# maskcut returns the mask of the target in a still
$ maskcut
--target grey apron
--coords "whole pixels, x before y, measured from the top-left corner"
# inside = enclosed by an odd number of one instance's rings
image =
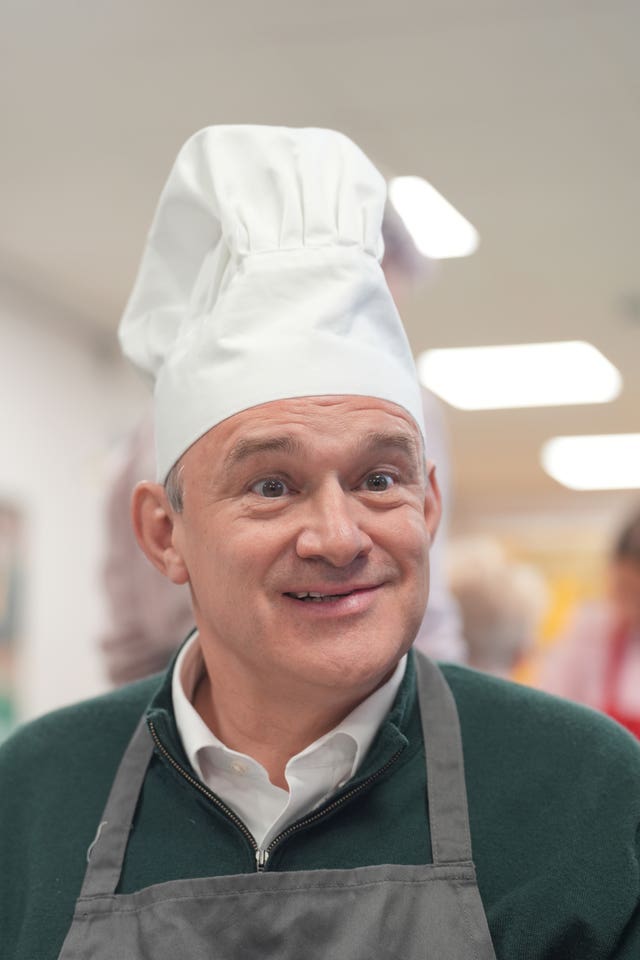
[[[82,889],[59,960],[312,960],[496,960],[472,862],[461,740],[456,705],[440,669],[422,656],[416,655],[419,700],[427,761],[427,792],[433,863],[419,866],[384,865],[347,869],[257,873],[164,882],[130,894],[116,893],[137,800],[152,752],[152,741],[145,722],[139,725],[121,763],[103,814],[102,828],[92,850]]]

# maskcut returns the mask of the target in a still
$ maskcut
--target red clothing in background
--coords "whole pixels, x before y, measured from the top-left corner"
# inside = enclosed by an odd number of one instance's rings
[[[566,633],[558,641],[545,657],[540,669],[539,686],[549,692],[587,705],[607,713],[640,736],[640,632],[621,627],[608,606],[603,603],[586,604],[578,610]]]

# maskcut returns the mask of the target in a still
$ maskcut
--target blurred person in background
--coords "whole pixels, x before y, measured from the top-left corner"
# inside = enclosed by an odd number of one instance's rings
[[[625,523],[614,544],[608,562],[606,598],[602,601],[583,604],[577,610],[564,635],[558,639],[541,661],[538,686],[549,692],[582,703],[606,713],[640,738],[640,510]]]
[[[499,542],[484,538],[472,538],[459,541],[449,547],[447,567],[451,589],[458,603],[462,616],[464,637],[467,645],[469,666],[508,678],[533,648],[548,602],[548,592],[543,577],[532,565],[510,561]]]
[[[118,455],[107,497],[106,518],[106,550],[103,579],[110,625],[99,644],[108,676],[113,684],[120,685],[164,670],[179,644],[194,625],[190,594],[186,586],[176,585],[160,574],[139,549],[131,526],[130,507],[132,492],[138,482],[152,478],[155,471],[155,457],[152,414],[150,410],[128,439]],[[438,465],[438,475],[443,504],[440,526],[430,553],[430,593],[427,608],[414,645],[433,658],[451,662],[465,662],[466,654],[459,610],[447,583],[445,565],[451,498],[451,474],[447,427],[441,403],[433,393],[422,387],[423,409],[431,460]],[[411,293],[430,276],[434,264],[418,251],[402,220],[391,204],[386,202],[382,228],[385,251],[382,266],[390,290],[399,309]]]
[[[178,585],[166,578],[147,559],[138,546],[131,521],[130,509],[133,490],[139,482],[153,478],[155,474],[155,456],[152,413],[150,409],[116,455],[111,483],[107,494],[105,531],[106,553],[103,569],[103,582],[107,601],[108,629],[100,641],[100,647],[109,680],[115,685],[121,685],[162,671],[168,664],[182,640],[195,625],[190,594],[186,584]]]

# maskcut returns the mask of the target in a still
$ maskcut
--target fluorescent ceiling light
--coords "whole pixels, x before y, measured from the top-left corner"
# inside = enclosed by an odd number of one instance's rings
[[[557,342],[428,350],[419,356],[417,362],[419,376],[422,383],[453,406],[465,410],[479,410],[610,402],[619,395],[622,385],[621,373],[592,345],[582,341]]]
[[[640,433],[555,437],[544,444],[541,451],[541,462],[546,472],[559,483],[573,490],[640,489]]]
[[[419,251],[425,256],[436,259],[468,256],[476,251],[479,243],[479,235],[475,228],[432,186],[425,180],[416,176],[403,176],[392,179],[389,184],[389,199],[402,219]]]

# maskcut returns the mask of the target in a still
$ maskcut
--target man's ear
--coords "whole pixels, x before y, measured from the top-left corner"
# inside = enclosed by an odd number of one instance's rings
[[[425,496],[424,515],[431,542],[433,542],[440,522],[442,511],[442,502],[440,490],[436,475],[436,470],[435,466],[431,461],[427,460],[426,464],[427,482]]]
[[[131,509],[133,528],[139,545],[152,564],[175,584],[182,584],[188,581],[188,572],[181,554],[174,545],[175,522],[179,522],[179,517],[171,508],[163,485],[144,481],[137,485],[133,493]]]

